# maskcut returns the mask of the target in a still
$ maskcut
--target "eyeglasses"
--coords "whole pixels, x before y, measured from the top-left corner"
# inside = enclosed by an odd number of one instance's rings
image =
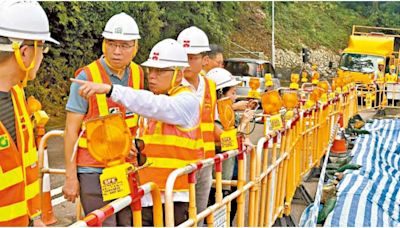
[[[121,50],[125,51],[128,50],[134,46],[135,45],[131,45],[124,43],[125,44],[120,44],[109,42],[107,42],[107,45],[110,49],[115,50],[118,46]]]
[[[50,46],[49,44],[37,44],[37,47],[42,49],[42,53],[45,54],[47,54],[49,52]],[[34,44],[22,44],[30,47],[34,47]]]
[[[175,71],[175,69],[169,68],[147,68],[149,69],[149,73],[155,73],[156,75],[160,75],[164,72],[168,72]]]

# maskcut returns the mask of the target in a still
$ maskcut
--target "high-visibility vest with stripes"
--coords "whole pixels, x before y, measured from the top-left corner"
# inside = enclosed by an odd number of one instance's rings
[[[216,98],[216,87],[215,83],[211,80],[203,76],[205,83],[204,95],[201,106],[201,124],[200,124],[202,135],[204,146],[204,154],[205,158],[210,158],[215,156],[215,148],[214,125],[215,116]]]
[[[138,121],[138,115],[133,113],[127,114],[124,106],[113,101],[109,98],[106,98],[105,94],[96,94],[88,98],[88,111],[84,118],[84,121],[101,116],[105,116],[111,113],[120,112],[122,113],[129,128],[132,134],[135,135],[136,133]],[[87,80],[99,83],[104,83],[111,84],[110,79],[100,61],[101,60],[96,60],[87,66],[77,71],[74,75],[78,75],[81,70],[84,70],[87,76]],[[84,132],[78,143],[77,160],[77,165],[85,167],[105,167],[105,164],[97,161],[91,156],[87,148],[87,143],[86,132]],[[128,86],[137,89],[143,89],[144,87],[143,72],[140,66],[132,62],[130,63],[130,74],[128,80]],[[127,159],[128,162],[134,162],[129,160]]]
[[[28,217],[32,218],[41,215],[40,189],[38,177],[39,173],[38,164],[38,157],[33,130],[33,125],[26,107],[24,90],[18,85],[12,87],[12,99],[14,110],[17,142],[14,142],[4,125],[0,123],[0,151],[1,155],[0,164],[0,226],[27,226],[29,221]]]
[[[198,161],[202,159],[204,154],[202,146],[201,132],[198,125],[190,129],[182,128],[178,126],[151,119],[149,119],[142,138],[145,143],[144,153],[147,155],[147,162],[151,165],[139,171],[139,176],[141,184],[149,182],[155,182],[159,187],[161,191],[165,190],[165,185],[169,174],[176,169]],[[185,175],[177,178],[174,187],[174,191],[188,191],[188,176]],[[178,87],[171,96],[178,94],[185,91],[191,91],[185,87]]]

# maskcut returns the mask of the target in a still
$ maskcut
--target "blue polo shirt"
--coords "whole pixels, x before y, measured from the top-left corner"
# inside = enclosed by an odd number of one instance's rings
[[[66,106],[66,110],[70,112],[79,113],[85,115],[88,111],[88,101],[81,97],[78,92],[80,85],[77,83],[72,83],[70,88],[70,92],[68,100]],[[106,72],[109,77],[112,84],[116,84],[126,86],[128,86],[128,81],[130,73],[130,67],[127,67],[124,72],[122,79],[121,79],[116,75],[112,73],[112,72],[105,62],[103,55],[100,59],[100,61]],[[77,171],[79,173],[102,173],[102,168],[88,167],[82,167],[78,166]],[[83,69],[76,78],[82,80],[87,80],[87,74]]]
[[[78,92],[79,88],[80,87],[78,83],[72,83],[70,88],[70,92],[68,101],[66,105],[66,110],[71,112],[83,114],[86,114],[88,110],[88,104],[87,100],[86,100],[80,96]],[[105,62],[103,55],[100,59],[100,61],[111,81],[113,85],[114,84],[126,86],[128,86],[128,82],[130,71],[130,67],[127,67],[124,72],[122,79],[121,79],[116,75],[112,73],[112,72]],[[83,70],[78,74],[77,79],[83,80],[87,80],[87,76],[85,71]]]

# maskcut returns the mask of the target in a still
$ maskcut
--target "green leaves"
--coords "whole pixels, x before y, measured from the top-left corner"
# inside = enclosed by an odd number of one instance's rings
[[[138,24],[140,32],[139,51],[134,61],[140,64],[146,60],[151,49],[156,43],[165,38],[176,38],[180,31],[189,26],[195,25],[203,29],[209,36],[211,42],[221,43],[226,39],[221,37],[233,30],[234,23],[239,13],[240,3],[236,2],[114,2],[106,1],[102,2],[70,1],[58,1],[51,2],[45,1],[40,3],[48,15],[52,36],[62,44],[53,46],[44,58],[36,79],[29,82],[26,90],[28,95],[33,95],[41,101],[44,108],[52,117],[58,116],[63,118],[70,85],[69,78],[74,76],[75,70],[90,63],[102,55],[101,49],[102,39],[101,34],[108,19],[115,14],[124,12],[132,16]]]

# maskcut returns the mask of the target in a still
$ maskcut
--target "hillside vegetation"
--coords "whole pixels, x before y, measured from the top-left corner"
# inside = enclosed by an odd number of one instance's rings
[[[271,2],[41,2],[49,16],[51,32],[55,38],[61,42],[61,46],[53,46],[45,58],[36,80],[29,83],[27,90],[28,95],[33,95],[43,102],[44,108],[53,118],[51,124],[56,125],[64,120],[65,113],[64,109],[68,96],[70,83],[68,78],[73,77],[75,70],[91,62],[101,55],[101,34],[107,20],[113,15],[123,11],[133,16],[139,26],[141,36],[139,52],[134,61],[141,63],[146,59],[151,48],[156,42],[168,37],[176,38],[179,32],[188,26],[195,25],[203,29],[209,36],[210,42],[222,44],[225,48],[227,56],[233,56],[234,48],[229,41],[233,41],[238,44],[253,51],[263,51],[266,56],[270,56],[271,36]],[[277,48],[291,50],[298,52],[304,46],[316,49],[320,47],[325,47],[331,50],[336,50],[345,48],[352,24],[394,27],[400,25],[400,3],[395,2],[275,2],[275,44]]]

